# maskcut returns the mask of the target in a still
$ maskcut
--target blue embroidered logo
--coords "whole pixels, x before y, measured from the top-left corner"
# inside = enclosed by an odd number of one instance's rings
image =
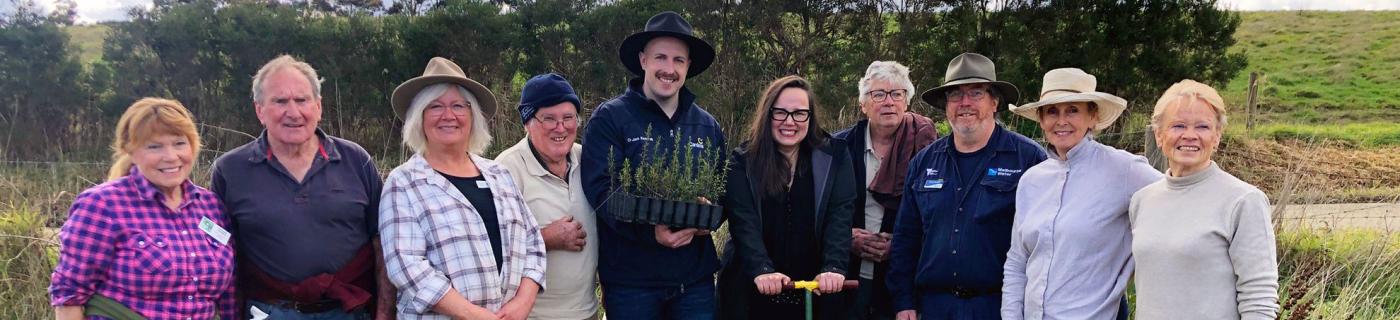
[[[989,168],[987,172],[987,176],[1002,176],[1006,177],[1013,176],[1024,171],[1020,169],[993,168]]]

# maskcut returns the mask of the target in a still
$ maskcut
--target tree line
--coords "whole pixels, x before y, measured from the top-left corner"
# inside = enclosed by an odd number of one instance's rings
[[[359,143],[377,157],[401,158],[405,152],[398,142],[398,123],[388,107],[388,97],[399,83],[420,74],[427,60],[435,55],[450,58],[499,96],[502,106],[492,129],[497,139],[492,152],[508,147],[523,134],[513,107],[525,79],[538,73],[557,72],[571,80],[588,109],[621,92],[630,76],[617,60],[617,46],[655,13],[666,10],[680,11],[718,51],[714,66],[686,83],[732,135],[739,134],[763,87],[773,79],[795,73],[813,80],[822,125],[837,129],[859,118],[856,84],[870,61],[895,60],[909,66],[918,91],[940,85],[948,60],[962,52],[980,52],[996,61],[1000,79],[1019,85],[1025,103],[1037,98],[1043,72],[1060,67],[1078,67],[1098,76],[1099,89],[1130,99],[1130,113],[1150,112],[1152,100],[1171,83],[1187,77],[1221,86],[1246,65],[1243,54],[1227,52],[1240,21],[1239,14],[1218,8],[1215,0],[809,0],[805,1],[663,0],[407,1],[391,10],[373,9],[374,1],[157,0],[151,9],[132,9],[129,21],[112,23],[99,60],[85,65],[62,29],[73,20],[69,14],[44,15],[24,6],[0,19],[0,129],[1,160],[97,159],[105,154],[112,123],[129,104],[144,96],[175,98],[194,111],[212,153],[245,143],[260,131],[251,106],[251,77],[262,63],[285,52],[310,62],[323,76],[324,129]],[[942,112],[914,100],[911,109],[939,120]],[[1030,123],[1018,122],[1021,131],[1036,132]]]

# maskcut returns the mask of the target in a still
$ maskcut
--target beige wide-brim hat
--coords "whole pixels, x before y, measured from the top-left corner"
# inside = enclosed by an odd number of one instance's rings
[[[1094,102],[1098,107],[1099,122],[1095,126],[1094,130],[1102,130],[1110,126],[1125,110],[1127,106],[1127,100],[1111,94],[1096,91],[1096,77],[1077,68],[1062,68],[1049,71],[1044,75],[1043,84],[1039,101],[1019,106],[1011,105],[1009,111],[1039,123],[1038,108],[1059,103],[1080,102]]]
[[[406,112],[416,95],[423,89],[429,86],[441,83],[451,83],[459,85],[466,89],[481,104],[479,107],[485,118],[489,121],[494,117],[497,107],[497,100],[493,93],[483,85],[467,77],[461,68],[453,62],[445,58],[439,57],[433,57],[428,63],[422,75],[408,80],[399,85],[391,95],[391,105],[396,116],[400,119],[406,119]]]

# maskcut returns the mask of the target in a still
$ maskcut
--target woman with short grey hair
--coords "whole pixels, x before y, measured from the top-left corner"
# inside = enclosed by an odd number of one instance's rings
[[[545,247],[537,224],[507,168],[478,155],[491,144],[486,122],[494,113],[497,105],[495,97],[486,87],[468,78],[455,63],[443,58],[432,58],[422,76],[406,81],[395,90],[391,103],[397,115],[405,119],[404,144],[415,151],[414,156],[394,170],[385,181],[380,207],[380,234],[388,277],[398,289],[398,318],[406,319],[523,319],[529,314],[537,295],[544,287]]]
[[[1129,209],[1133,240],[1132,251],[1136,264],[1136,319],[1275,319],[1278,314],[1278,275],[1275,238],[1271,221],[1269,200],[1261,190],[1224,171],[1211,159],[1219,147],[1226,120],[1226,105],[1215,89],[1192,80],[1184,80],[1169,88],[1156,103],[1151,121],[1156,141],[1169,164],[1166,178],[1141,189],[1133,195]]]

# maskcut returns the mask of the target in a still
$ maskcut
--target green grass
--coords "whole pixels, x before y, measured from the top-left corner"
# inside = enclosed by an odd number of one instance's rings
[[[1259,92],[1260,122],[1290,122],[1325,123],[1389,120],[1400,120],[1400,91],[1395,88],[1400,82],[1400,11],[1354,12],[1244,12],[1232,51],[1246,53],[1250,65],[1228,83],[1223,92],[1229,104],[1242,111],[1247,99],[1247,87],[1250,71],[1261,72]]]
[[[1394,319],[1400,315],[1400,268],[1393,267],[1400,263],[1400,239],[1391,234],[1377,231],[1333,231],[1303,230],[1278,233],[1280,268],[1280,303],[1284,310],[1279,319]]]
[[[1298,124],[1278,123],[1262,125],[1256,128],[1254,134],[1279,140],[1291,139],[1309,141],[1319,141],[1326,140],[1343,142],[1353,146],[1364,147],[1371,147],[1400,145],[1400,125],[1390,122],[1367,122],[1363,123],[1331,124]]]
[[[53,310],[49,305],[50,300],[47,291],[50,281],[50,274],[53,270],[57,257],[57,245],[44,227],[48,219],[37,210],[15,203],[0,203],[0,301],[5,301],[0,307],[0,319],[53,319]]]
[[[70,37],[70,42],[79,52],[79,59],[85,65],[90,64],[102,58],[103,43],[111,28],[107,25],[103,24],[96,24],[92,25],[76,25],[63,28]]]

